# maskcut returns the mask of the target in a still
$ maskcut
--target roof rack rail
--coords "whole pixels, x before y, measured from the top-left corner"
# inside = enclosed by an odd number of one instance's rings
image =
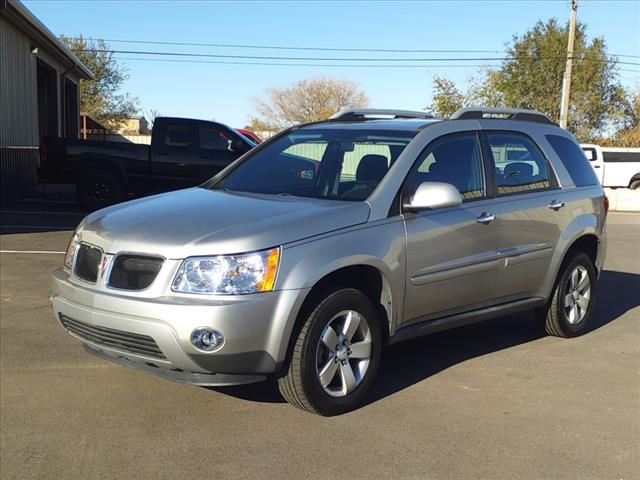
[[[346,108],[341,110],[329,118],[330,121],[343,121],[356,120],[379,119],[385,118],[402,119],[407,119],[411,118],[418,119],[433,119],[435,117],[427,112],[421,111],[398,110],[392,109],[373,109],[361,108],[357,109],[351,108]]]
[[[532,110],[504,108],[482,107],[478,108],[470,107],[472,108],[464,108],[460,109],[449,118],[453,120],[468,119],[504,119],[525,121],[545,124],[558,125],[542,112]]]

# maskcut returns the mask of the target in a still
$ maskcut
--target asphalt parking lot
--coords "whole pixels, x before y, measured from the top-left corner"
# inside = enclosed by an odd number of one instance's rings
[[[50,273],[61,264],[71,230],[82,217],[71,200],[54,202],[25,201],[1,212],[0,398],[1,402],[0,478],[109,478],[425,478],[640,479],[640,214],[609,214],[609,250],[600,283],[594,328],[585,336],[570,340],[548,337],[530,314],[520,314],[429,336],[387,349],[380,376],[364,407],[334,419],[313,416],[288,406],[269,384],[223,389],[209,389],[175,384],[86,356],[79,344],[55,323],[48,302]]]

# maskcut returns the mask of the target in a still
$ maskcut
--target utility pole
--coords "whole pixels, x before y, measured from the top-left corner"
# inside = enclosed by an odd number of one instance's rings
[[[567,54],[566,65],[563,79],[560,116],[560,128],[567,129],[570,92],[574,46],[576,20],[578,4],[578,0],[571,0],[571,7],[569,28]]]

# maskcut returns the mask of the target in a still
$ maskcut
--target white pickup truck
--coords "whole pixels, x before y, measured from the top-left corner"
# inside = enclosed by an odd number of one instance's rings
[[[633,189],[640,188],[640,148],[601,147],[594,144],[580,144],[603,187],[621,187]]]

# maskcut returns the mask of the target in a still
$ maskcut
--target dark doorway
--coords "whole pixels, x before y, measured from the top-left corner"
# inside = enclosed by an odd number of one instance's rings
[[[64,130],[64,136],[67,138],[78,138],[79,113],[78,106],[78,88],[77,84],[66,78],[64,80],[64,117],[65,121]]]
[[[37,63],[37,82],[38,104],[38,117],[39,137],[40,143],[45,136],[58,136],[58,117],[57,84],[57,76],[56,71],[38,58]]]

